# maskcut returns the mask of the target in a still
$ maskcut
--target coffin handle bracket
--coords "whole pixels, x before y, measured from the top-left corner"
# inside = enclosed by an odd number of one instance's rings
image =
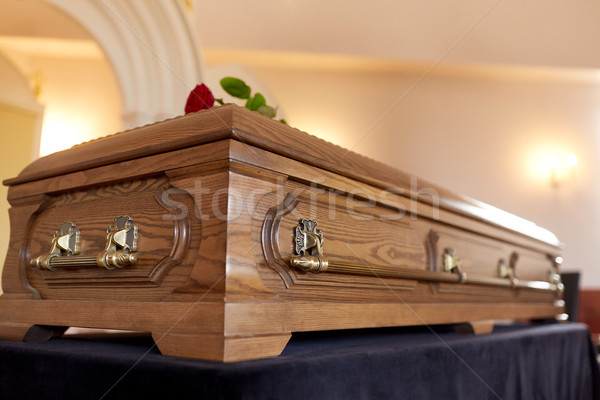
[[[462,284],[473,284],[500,287],[518,288],[547,291],[560,294],[563,285],[555,280],[551,281],[538,281],[518,280],[514,275],[514,264],[507,266],[505,262],[500,261],[498,277],[472,276],[463,271],[461,262],[452,248],[446,248],[442,256],[442,271],[420,270],[399,266],[364,265],[335,260],[326,260],[323,254],[323,232],[317,228],[317,222],[309,219],[301,219],[299,225],[295,228],[294,242],[296,255],[291,257],[290,262],[291,267],[307,272],[316,273],[336,273],[369,276],[376,276],[380,278],[390,278],[409,279],[433,282],[438,282]]]
[[[114,224],[107,229],[106,244],[104,250],[95,256],[85,256],[79,255],[80,251],[81,236],[75,222],[66,222],[60,225],[59,229],[55,232],[50,253],[31,260],[31,266],[43,270],[53,271],[61,267],[102,267],[108,269],[122,268],[137,262],[137,257],[135,253],[137,248],[138,232],[137,224],[133,222],[133,218],[129,216],[114,217]]]

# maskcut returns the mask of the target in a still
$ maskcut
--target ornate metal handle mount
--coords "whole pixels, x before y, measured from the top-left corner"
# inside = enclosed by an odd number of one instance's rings
[[[513,256],[508,267],[502,259],[499,263],[497,277],[474,276],[468,275],[462,269],[460,260],[453,249],[446,248],[442,256],[442,271],[420,270],[399,266],[364,265],[349,263],[344,261],[330,260],[325,259],[323,253],[323,233],[316,228],[317,222],[312,220],[302,219],[295,230],[295,251],[297,255],[290,258],[290,265],[305,272],[320,273],[336,273],[406,279],[411,279],[424,281],[463,284],[474,284],[501,287],[522,288],[547,291],[556,293],[562,291],[564,286],[560,281],[560,274],[548,281],[540,281],[518,280],[514,275],[514,264],[516,260]]]
[[[39,269],[53,271],[57,268],[64,267],[103,267],[107,269],[123,268],[136,262],[138,257],[134,254],[137,248],[138,230],[137,224],[133,222],[133,218],[128,216],[114,217],[114,225],[110,225],[107,231],[105,250],[95,256],[80,256],[80,233],[74,222],[66,222],[60,225],[59,230],[56,231],[52,240],[52,247],[50,253],[31,260],[31,265]]]

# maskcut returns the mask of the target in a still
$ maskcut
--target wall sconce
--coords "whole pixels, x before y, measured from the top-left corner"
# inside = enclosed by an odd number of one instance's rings
[[[574,178],[575,172],[575,168],[578,162],[577,156],[572,152],[571,152],[561,157],[555,154],[548,155],[545,163],[549,178],[550,183],[553,187],[557,187],[566,181]]]

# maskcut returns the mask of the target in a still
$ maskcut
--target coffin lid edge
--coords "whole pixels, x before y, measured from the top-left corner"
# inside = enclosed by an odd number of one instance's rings
[[[387,190],[400,191],[406,196],[414,196],[418,194],[411,192],[411,175],[266,117],[233,104],[223,106],[169,119],[118,133],[76,145],[69,149],[54,153],[32,162],[15,178],[5,180],[3,184],[7,186],[17,185],[115,163],[149,156],[221,140],[232,139],[317,167]],[[554,234],[532,222],[463,195],[459,195],[419,178],[419,187],[435,190],[439,195],[440,207],[455,212],[523,234],[556,247],[562,245]]]

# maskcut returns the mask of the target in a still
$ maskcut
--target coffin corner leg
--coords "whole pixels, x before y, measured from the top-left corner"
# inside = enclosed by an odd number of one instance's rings
[[[48,326],[37,325],[29,323],[9,322],[0,322],[0,339],[28,342],[37,342],[46,341],[53,337],[60,336],[66,329],[66,327]]]
[[[201,333],[197,334],[168,332],[168,333],[153,332],[152,336],[158,348],[163,355],[184,357],[191,358],[224,362],[231,362],[273,357],[280,355],[290,338],[292,333],[281,333],[268,335],[233,337],[226,337],[222,334],[214,333]]]
[[[488,334],[492,332],[494,327],[494,320],[485,320],[483,321],[471,321],[466,323],[453,325],[453,328],[456,333],[481,335]]]

